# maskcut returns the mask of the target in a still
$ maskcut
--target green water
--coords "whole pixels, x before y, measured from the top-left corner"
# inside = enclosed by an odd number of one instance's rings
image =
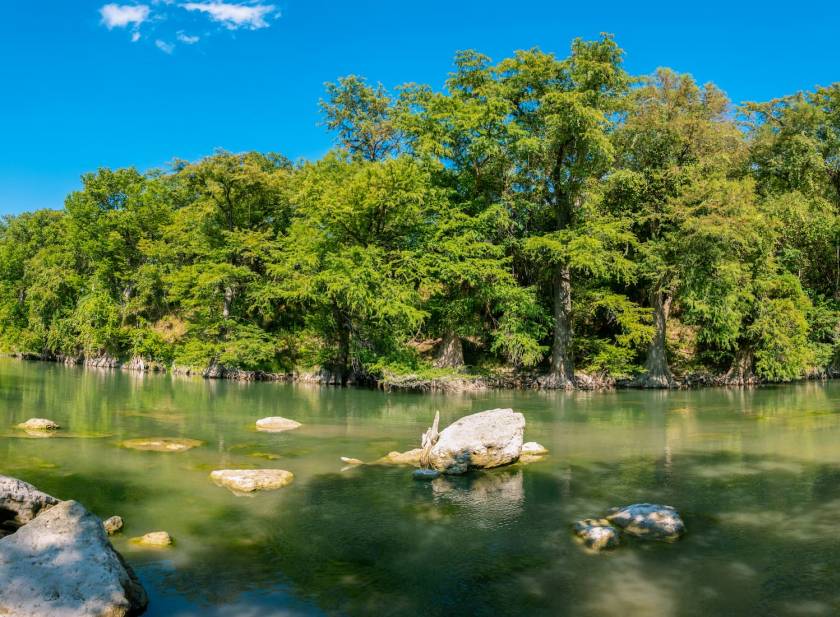
[[[208,381],[113,371],[98,371],[0,359],[0,473],[20,477],[59,497],[77,499],[101,517],[121,514],[127,527],[113,542],[137,571],[151,598],[148,615],[249,617],[311,615],[549,615],[610,616],[837,615],[840,606],[840,383],[808,384],[752,390],[709,390],[685,392],[545,393],[495,392],[466,396],[396,395],[364,390]],[[343,470],[340,455],[372,460],[392,450],[414,448],[437,408],[444,424],[472,411],[509,406],[526,414],[526,439],[538,441],[552,451],[543,462],[431,483],[414,482],[406,468],[366,467]],[[572,540],[570,523],[613,506],[644,500],[672,504],[680,510],[690,533],[676,544],[627,543],[612,554],[588,555]],[[207,479],[213,468],[280,467],[297,476],[290,488],[239,498]],[[205,441],[203,447],[177,454],[130,451],[117,446],[121,439],[152,436],[188,437]],[[10,427],[30,417],[48,417],[67,427],[58,437],[33,439]],[[127,538],[155,530],[169,531],[177,543],[172,549],[152,551],[132,547]],[[304,422],[301,429],[278,435],[253,431],[255,419],[277,414]]]

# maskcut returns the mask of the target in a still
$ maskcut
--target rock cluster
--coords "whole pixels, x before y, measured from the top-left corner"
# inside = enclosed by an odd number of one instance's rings
[[[147,605],[146,594],[131,570],[111,545],[100,520],[75,501],[60,501],[19,480],[0,475],[0,514],[11,519],[18,527],[13,533],[0,539],[0,613],[6,617],[30,617],[34,615],[106,615],[110,617],[125,617],[141,613]]]
[[[437,431],[438,413],[432,426],[422,437],[422,447],[403,452],[393,451],[372,463],[376,465],[403,465],[431,469],[439,474],[460,475],[472,470],[494,468],[518,462],[529,463],[539,460],[548,453],[547,449],[535,442],[523,443],[525,420],[523,415],[510,409],[494,409],[462,417],[439,433]],[[430,475],[416,474],[416,478],[429,479]],[[341,458],[343,462],[358,460]]]
[[[645,540],[656,540],[670,542],[678,540],[686,531],[685,525],[676,509],[670,506],[646,503],[640,503],[618,508],[612,508],[603,519],[586,519],[576,522],[573,526],[574,533],[589,548],[597,551],[618,546],[620,542],[620,535],[623,534]]]

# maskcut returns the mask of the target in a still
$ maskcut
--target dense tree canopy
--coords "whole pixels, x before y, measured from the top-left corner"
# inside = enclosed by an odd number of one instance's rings
[[[82,188],[68,196],[63,208],[6,217],[0,225],[0,346],[4,351],[95,362],[184,367],[213,376],[231,369],[276,372],[319,368],[331,383],[370,383],[391,374],[476,373],[514,369],[544,387],[569,388],[589,383],[588,376],[623,378],[645,387],[670,387],[691,374],[713,375],[726,382],[782,381],[837,371],[840,364],[840,83],[736,109],[719,89],[668,69],[635,79],[623,69],[623,53],[610,35],[591,41],[576,40],[565,59],[533,48],[496,63],[475,51],[460,52],[442,90],[410,83],[393,93],[353,75],[327,85],[321,108],[338,147],[319,161],[293,163],[277,154],[219,152],[195,163],[176,161],[168,170],[103,169],[82,177]]]

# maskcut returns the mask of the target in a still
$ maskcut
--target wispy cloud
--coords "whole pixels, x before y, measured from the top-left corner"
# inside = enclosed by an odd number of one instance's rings
[[[241,28],[246,28],[254,30],[270,26],[265,18],[278,13],[273,5],[246,5],[214,1],[212,2],[191,2],[179,5],[187,11],[197,11],[207,14],[212,20],[220,23],[230,30],[235,30]]]
[[[185,44],[190,45],[197,43],[201,38],[198,36],[189,35],[181,31],[179,31],[176,36],[177,40]]]
[[[102,23],[109,29],[131,25],[136,28],[138,27],[149,18],[150,9],[148,5],[120,5],[112,3],[104,5],[100,9],[100,14],[102,19]]]
[[[163,52],[167,54],[172,54],[175,48],[175,45],[167,42],[160,39],[156,39],[155,42],[155,46]]]
[[[223,31],[257,30],[269,27],[272,20],[281,16],[274,4],[264,4],[265,0],[240,0],[236,2],[227,2],[223,0],[206,0],[187,2],[180,0],[146,0],[144,5],[135,0],[129,4],[108,3],[99,8],[102,25],[109,29],[128,29],[131,34],[130,39],[133,44],[142,40],[154,45],[166,54],[172,54],[177,44],[194,45]],[[210,29],[197,23],[208,20],[215,23]],[[197,28],[203,28],[202,36],[187,33]]]

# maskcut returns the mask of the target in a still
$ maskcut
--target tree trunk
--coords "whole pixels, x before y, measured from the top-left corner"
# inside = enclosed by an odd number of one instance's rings
[[[654,318],[655,334],[649,346],[645,367],[646,374],[640,378],[639,383],[643,388],[672,388],[677,385],[668,365],[666,347],[667,320],[670,312],[671,296],[663,291],[656,291],[651,293],[651,304],[654,310]]]
[[[447,330],[444,334],[437,355],[435,366],[439,368],[461,368],[464,364],[464,359],[462,342],[460,337],[453,330]]]
[[[333,370],[335,377],[332,381],[342,386],[346,386],[349,380],[350,372],[350,334],[351,330],[348,320],[338,306],[334,306],[333,311],[334,318],[337,330],[338,353]]]
[[[571,296],[571,276],[570,269],[565,266],[557,266],[553,277],[554,303],[554,336],[551,357],[550,373],[539,382],[543,388],[574,389],[574,368],[572,355]]]
[[[230,310],[232,302],[234,298],[234,291],[232,287],[226,286],[223,295],[223,310],[222,314],[224,319],[228,319],[230,316]]]
[[[727,385],[747,385],[759,383],[753,371],[753,354],[751,349],[747,348],[739,348],[731,366],[724,378]]]

